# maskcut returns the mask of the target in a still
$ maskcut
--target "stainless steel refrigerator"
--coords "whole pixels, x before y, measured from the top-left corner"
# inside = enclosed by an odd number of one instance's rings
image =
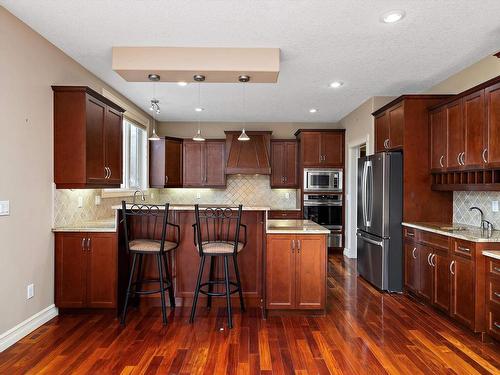
[[[403,269],[402,216],[403,171],[402,154],[398,152],[383,152],[358,159],[358,188],[357,239],[357,269],[359,275],[381,290],[392,292],[401,292],[403,287]]]

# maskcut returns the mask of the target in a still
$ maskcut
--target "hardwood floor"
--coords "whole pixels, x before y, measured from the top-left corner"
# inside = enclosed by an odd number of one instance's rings
[[[233,330],[225,330],[225,308],[214,309],[209,313],[202,307],[193,325],[187,323],[189,308],[179,308],[169,315],[169,326],[162,327],[160,310],[156,307],[147,307],[129,314],[127,327],[121,328],[113,314],[101,313],[65,315],[56,318],[35,331],[0,355],[0,374],[73,374],[78,373],[101,374],[282,374],[384,374],[469,374],[500,373],[500,345],[494,342],[482,343],[479,337],[455,324],[444,316],[406,296],[381,294],[356,276],[355,262],[336,255],[329,259],[328,302],[328,316],[313,317],[280,314],[261,319],[259,310],[254,309],[242,315],[235,309]]]

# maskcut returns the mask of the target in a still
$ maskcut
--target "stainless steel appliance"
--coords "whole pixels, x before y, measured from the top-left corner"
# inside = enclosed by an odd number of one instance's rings
[[[357,221],[358,225],[357,232],[357,267],[359,275],[380,289],[392,292],[401,292],[403,285],[403,253],[401,220],[402,222],[402,167],[402,154],[397,152],[379,153],[358,159],[358,204]]]
[[[303,192],[342,192],[342,179],[343,169],[313,169],[305,168],[304,171],[304,187]]]
[[[311,220],[327,228],[331,231],[328,237],[328,247],[342,247],[342,222],[343,215],[342,194],[319,194],[304,194],[304,217],[309,220]]]

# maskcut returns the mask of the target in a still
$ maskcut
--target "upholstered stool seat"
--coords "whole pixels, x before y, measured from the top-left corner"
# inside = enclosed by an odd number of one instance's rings
[[[207,254],[232,254],[234,251],[234,242],[204,242],[203,245],[203,249],[206,255]],[[238,253],[242,250],[245,245],[244,243],[238,241],[237,250]]]
[[[161,248],[161,241],[157,240],[141,239],[137,239],[129,242],[129,247],[131,251],[148,253],[153,252],[160,252]],[[169,251],[175,249],[178,245],[177,243],[169,241],[164,241],[164,247],[163,251]]]

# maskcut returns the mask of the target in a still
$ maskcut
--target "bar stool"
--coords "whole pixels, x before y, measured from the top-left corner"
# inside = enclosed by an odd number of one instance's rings
[[[245,247],[247,240],[247,230],[246,225],[241,224],[242,204],[237,207],[211,207],[200,210],[199,205],[195,205],[195,215],[196,221],[193,225],[194,240],[194,244],[198,251],[201,258],[194,296],[192,308],[189,322],[193,324],[195,315],[199,292],[207,296],[207,307],[211,308],[211,298],[214,296],[226,297],[227,305],[228,327],[232,328],[231,294],[239,293],[241,311],[245,311],[239,271],[237,261],[237,254]],[[223,257],[224,269],[224,279],[219,279],[214,277],[214,266],[216,259]],[[209,280],[204,283],[201,282],[205,263],[207,256],[211,259]],[[229,258],[232,258],[235,272],[236,282],[230,281],[229,274]],[[224,284],[225,288],[224,292],[213,292],[213,285]],[[243,228],[243,240],[240,240],[240,229]],[[208,291],[202,288],[208,286]],[[231,291],[231,286],[236,287]]]
[[[124,306],[121,317],[121,324],[124,325],[130,296],[160,293],[163,324],[167,324],[165,297],[165,291],[168,290],[171,309],[175,309],[175,300],[172,280],[169,269],[168,258],[168,253],[179,246],[180,236],[180,226],[168,222],[169,205],[167,202],[164,206],[141,204],[132,204],[128,209],[126,202],[122,200],[123,223],[124,227],[125,245],[127,252],[133,256]],[[158,270],[158,279],[143,279],[142,270],[144,256],[155,256]],[[175,227],[175,241],[166,240],[167,226]],[[142,290],[142,283],[159,283],[159,289],[151,290]],[[133,281],[136,268],[137,258],[138,262],[136,281]]]

